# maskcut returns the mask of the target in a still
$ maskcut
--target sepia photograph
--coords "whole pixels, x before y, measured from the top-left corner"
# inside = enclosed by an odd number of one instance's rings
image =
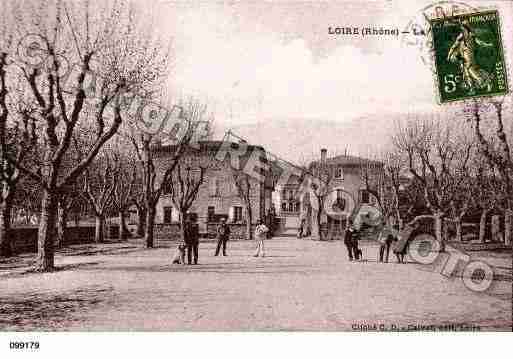
[[[385,340],[392,333],[418,333],[419,344],[434,333],[512,332],[513,328],[512,294],[513,180],[513,1],[505,0],[346,0],[311,1],[101,0],[1,0],[0,11],[0,336],[7,359],[19,352],[43,354],[46,334],[74,333],[76,342],[100,340],[101,335],[131,334],[178,341],[179,332],[194,335],[188,344],[194,352],[195,338],[213,332],[254,334],[252,343],[265,342],[262,332],[351,333],[371,344],[376,333]]]

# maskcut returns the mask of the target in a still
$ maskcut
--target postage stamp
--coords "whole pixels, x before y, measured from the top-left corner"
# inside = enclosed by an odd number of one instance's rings
[[[497,10],[488,10],[434,19],[430,20],[432,34],[437,84],[440,102],[444,103],[478,97],[505,95],[508,91],[508,81],[502,40],[499,14]]]

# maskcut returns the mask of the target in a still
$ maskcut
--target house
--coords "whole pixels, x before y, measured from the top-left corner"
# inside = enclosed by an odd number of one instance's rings
[[[239,195],[235,179],[235,174],[247,176],[249,185],[249,194],[252,216],[251,224],[255,224],[259,219],[264,217],[271,207],[271,200],[273,187],[265,151],[261,146],[251,145],[243,142],[239,143],[222,141],[203,141],[198,143],[197,147],[188,148],[183,157],[186,162],[194,158],[194,161],[201,161],[206,168],[204,179],[188,212],[189,216],[197,221],[201,233],[211,235],[222,218],[226,218],[228,223],[232,228],[232,234],[236,237],[242,237],[245,232],[246,214],[246,204]],[[179,224],[180,214],[173,201],[169,192],[164,191],[157,205],[156,218],[157,229]],[[160,146],[154,148],[154,160],[158,176],[162,176],[176,148],[176,146]],[[159,237],[159,229],[155,235]]]
[[[321,149],[320,159],[309,164],[309,171],[323,181],[326,188],[322,191],[327,195],[321,210],[321,227],[325,225],[330,232],[341,231],[345,226],[346,219],[351,217],[360,206],[364,205],[377,206],[378,200],[368,189],[365,178],[367,177],[376,191],[382,193],[383,163],[378,161],[345,154],[327,158],[327,149]],[[304,205],[306,216],[310,217],[309,222],[312,228],[312,233],[315,233],[317,210],[314,197],[308,205]]]
[[[319,160],[311,162],[306,170],[302,170],[302,174],[296,173],[287,177],[287,181],[278,184],[273,199],[278,212],[278,217],[285,218],[286,228],[291,229],[297,229],[303,218],[311,232],[316,233],[317,200],[311,186],[316,180],[321,182],[324,188],[316,193],[325,195],[324,205],[321,209],[321,225],[343,228],[345,224],[345,220],[352,215],[359,206],[365,204],[373,206],[377,205],[377,199],[367,190],[364,174],[368,174],[372,181],[378,180],[376,184],[379,191],[383,190],[379,181],[383,173],[383,166],[381,162],[350,155],[341,155],[328,158],[326,149],[322,149]]]

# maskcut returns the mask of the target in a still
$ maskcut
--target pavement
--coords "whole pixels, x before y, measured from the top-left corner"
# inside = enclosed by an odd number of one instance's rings
[[[77,331],[269,331],[287,330],[310,331],[364,331],[380,329],[414,329],[424,327],[511,331],[512,314],[511,253],[480,255],[490,259],[507,274],[494,282],[488,291],[480,294],[467,289],[458,275],[449,278],[440,274],[438,267],[409,263],[376,263],[378,247],[372,242],[362,244],[365,261],[353,262],[348,261],[345,247],[341,241],[323,242],[291,238],[274,238],[265,242],[266,258],[254,258],[254,241],[229,241],[227,257],[214,257],[215,242],[200,243],[199,265],[193,266],[174,265],[170,263],[173,248],[143,249],[140,244],[124,243],[74,246],[60,252],[55,259],[60,270],[52,273],[35,273],[28,270],[33,258],[32,254],[0,262],[0,330]]]

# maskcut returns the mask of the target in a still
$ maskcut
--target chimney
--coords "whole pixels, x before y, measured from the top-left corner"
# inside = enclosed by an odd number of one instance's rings
[[[327,149],[323,148],[321,150],[321,163],[325,163],[326,162],[327,154]]]

